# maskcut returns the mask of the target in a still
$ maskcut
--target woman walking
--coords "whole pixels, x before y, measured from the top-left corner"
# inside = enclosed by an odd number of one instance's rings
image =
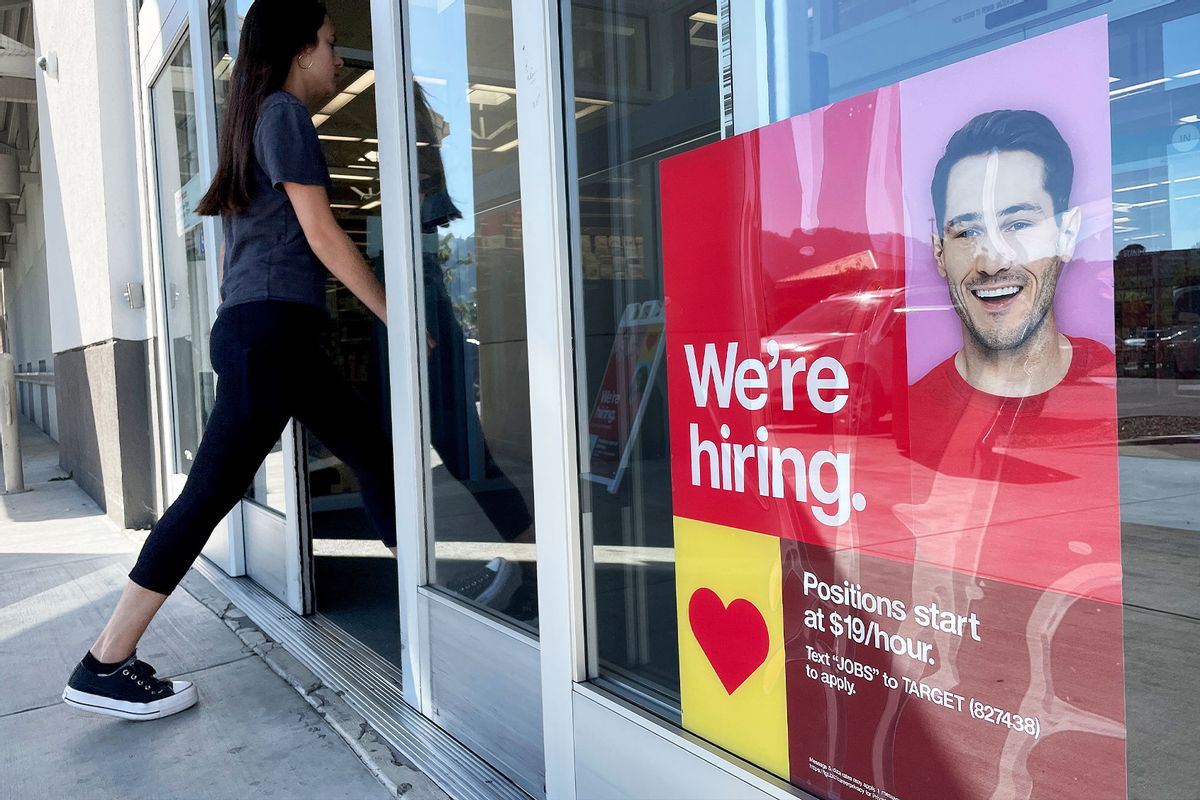
[[[336,32],[319,0],[256,0],[244,18],[215,179],[199,206],[200,214],[222,216],[224,236],[220,309],[210,337],[212,364],[219,377],[214,407],[183,491],[150,532],[110,620],[70,677],[62,699],[71,706],[137,721],[165,717],[194,705],[198,694],[191,682],[158,678],[153,667],[136,657],[135,647],[152,619],[199,554],[214,527],[239,500],[290,417],[295,417],[357,474],[369,517],[382,541],[395,551],[395,518],[390,445],[368,404],[354,391],[319,344],[321,329],[329,320],[324,287],[329,271],[386,324],[385,291],[355,246],[337,224],[329,207],[329,173],[307,105],[333,95],[342,61],[334,49]]]

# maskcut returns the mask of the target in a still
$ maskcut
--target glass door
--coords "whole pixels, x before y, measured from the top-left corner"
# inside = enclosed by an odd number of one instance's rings
[[[419,219],[414,221],[417,342],[423,356],[420,370],[426,539],[419,547],[423,584],[415,594],[419,623],[424,631],[421,703],[433,720],[486,758],[529,794],[545,795],[538,632],[537,556],[533,523],[534,505],[520,162],[511,0],[402,4],[412,83],[399,89],[409,96],[409,156]]]
[[[355,473],[314,435],[292,420],[248,490],[242,511],[247,573],[270,588],[284,583],[301,601],[293,606],[299,613],[319,613],[323,624],[330,624],[398,666],[401,659],[396,560],[369,521]],[[334,185],[329,198],[335,218],[383,280],[382,209],[369,0],[336,0],[327,3],[344,63],[335,94],[310,107]],[[325,297],[332,321],[321,344],[371,412],[379,437],[390,437],[386,329],[339,281],[328,280]],[[251,0],[228,0],[215,6],[210,23],[214,101],[220,128],[237,47],[237,32]]]
[[[194,210],[203,189],[192,80],[192,62],[189,38],[185,36],[151,90],[156,147],[163,276],[166,309],[172,407],[174,420],[172,473],[187,476],[215,398],[215,380],[208,354],[209,278],[206,263],[206,242],[200,222]]]
[[[185,482],[214,403],[216,377],[209,358],[209,333],[212,318],[210,261],[214,261],[209,228],[194,210],[206,187],[197,112],[191,34],[185,33],[149,90],[157,186],[165,350],[167,359],[171,437],[168,449],[168,502],[178,495]],[[231,516],[221,523],[210,538],[204,554],[236,575],[245,568],[240,538],[240,516]]]
[[[307,522],[310,530],[316,613],[323,624],[332,624],[398,668],[402,660],[396,560],[369,519],[360,484],[352,470],[315,435],[305,429],[302,451],[309,501]],[[332,177],[331,205],[335,217],[380,280],[384,281],[383,215],[370,0],[332,0],[325,5],[335,26],[338,51],[344,62],[334,96],[311,108]],[[340,282],[328,281],[326,299],[333,321],[323,345],[367,408],[369,428],[381,439],[391,439],[389,362],[385,326]]]
[[[309,613],[312,607],[311,577],[307,560],[308,540],[302,533],[304,519],[305,485],[297,473],[297,428],[290,420],[280,438],[268,454],[245,493],[242,501],[229,517],[231,549],[242,555],[240,570],[236,564],[231,574],[245,574],[299,613]],[[250,0],[231,0],[214,6],[207,19],[208,31],[207,51],[201,57],[208,60],[195,73],[203,79],[206,71],[211,78],[199,84],[199,102],[212,110],[216,134],[210,150],[215,154],[224,122],[229,84],[236,55],[240,23],[251,4]],[[213,239],[220,241],[219,220],[212,220]],[[214,534],[209,548],[218,549],[222,544]],[[220,244],[214,248],[214,261],[219,258]],[[215,308],[219,295],[214,290],[212,302]]]

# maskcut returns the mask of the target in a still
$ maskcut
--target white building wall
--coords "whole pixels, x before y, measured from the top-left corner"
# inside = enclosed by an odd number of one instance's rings
[[[48,311],[57,396],[60,465],[122,526],[141,528],[151,525],[158,503],[152,372],[153,353],[152,292],[144,283],[151,270],[145,243],[145,191],[141,171],[140,104],[133,43],[136,0],[32,0],[35,56],[46,58],[52,69],[36,71]],[[147,303],[131,309],[124,293],[130,284],[143,285]]]
[[[57,77],[38,70],[38,108],[49,289],[54,352],[58,353],[114,338],[130,340],[147,339],[146,309],[130,309],[122,294],[127,283],[142,283],[141,218],[138,203],[136,108],[129,68],[128,8],[123,0],[34,0],[35,52],[57,57]]]
[[[141,111],[130,70],[136,59],[131,57],[130,25],[126,0],[92,0],[98,8],[104,6],[104,13],[97,13],[97,40],[113,45],[102,52],[102,70],[103,102],[107,112],[101,116],[101,138],[105,155],[112,167],[104,172],[104,196],[111,199],[106,208],[108,266],[111,290],[113,337],[130,340],[149,338],[148,308],[132,309],[123,294],[126,284],[144,281],[143,240],[143,211],[139,202],[141,177],[138,169],[139,128],[135,123]]]

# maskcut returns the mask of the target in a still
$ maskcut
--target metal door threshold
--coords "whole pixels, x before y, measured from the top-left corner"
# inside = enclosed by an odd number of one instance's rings
[[[345,701],[368,721],[384,740],[457,800],[529,799],[528,795],[477,755],[403,701],[400,670],[319,614],[312,618],[300,617],[249,578],[231,578],[203,557],[196,561],[195,568],[270,637],[278,641],[318,676],[323,683],[343,693]]]

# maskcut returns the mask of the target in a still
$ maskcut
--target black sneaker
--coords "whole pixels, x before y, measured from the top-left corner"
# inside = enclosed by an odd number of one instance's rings
[[[189,681],[165,680],[154,677],[156,668],[136,658],[134,653],[113,674],[97,675],[81,663],[76,666],[61,697],[67,705],[91,712],[131,720],[146,720],[162,718],[185,710],[197,702],[198,697],[196,687]]]
[[[537,601],[536,583],[526,574],[521,585],[515,592],[509,604],[502,612],[516,620],[534,628],[538,628],[538,617],[539,611]]]
[[[503,609],[508,605],[522,580],[522,574],[519,565],[502,558],[495,558],[480,568],[468,571],[450,582],[446,587],[449,591],[495,609]]]

